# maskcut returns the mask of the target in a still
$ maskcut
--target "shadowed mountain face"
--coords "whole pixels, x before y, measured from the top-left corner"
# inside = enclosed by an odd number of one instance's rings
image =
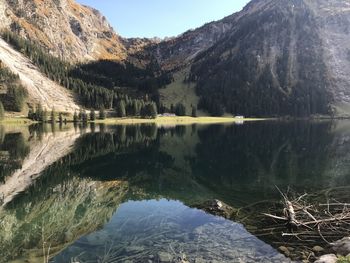
[[[236,114],[263,116],[280,115],[307,116],[318,114],[326,114],[347,115],[349,100],[350,65],[349,54],[349,38],[350,14],[348,1],[319,1],[297,0],[288,1],[264,0],[253,0],[243,10],[224,19],[185,33],[179,37],[156,45],[150,50],[165,68],[175,69],[183,67],[191,67],[190,73],[182,80],[196,83],[196,91],[200,98],[199,107],[204,109],[215,115],[220,115],[224,111]]]
[[[202,97],[201,105],[215,113],[215,108],[211,109],[213,102],[222,105],[226,111],[233,113],[237,112],[247,115],[281,115],[308,116],[314,114],[329,114],[332,100],[331,91],[331,80],[328,75],[328,68],[324,57],[323,40],[320,35],[321,29],[312,12],[303,1],[264,1],[264,6],[255,0],[244,10],[246,14],[238,19],[235,27],[222,39],[213,46],[196,57],[191,69],[191,79],[197,82],[197,91]]]

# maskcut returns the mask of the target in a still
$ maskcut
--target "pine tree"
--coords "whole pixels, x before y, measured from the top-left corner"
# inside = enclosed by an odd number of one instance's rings
[[[83,117],[83,111],[84,110],[80,109],[78,116],[79,121],[82,121]]]
[[[117,116],[120,117],[125,117],[126,115],[126,113],[125,104],[123,100],[122,100],[118,102],[117,107]]]
[[[45,109],[42,114],[42,122],[44,122],[44,123],[48,121],[48,111]]]
[[[41,104],[38,104],[36,108],[35,115],[35,121],[43,122],[43,114],[44,112]]]
[[[106,119],[106,114],[104,108],[102,108],[104,107],[100,108],[99,113],[99,119],[102,120]]]
[[[192,106],[192,111],[191,116],[193,117],[197,117],[197,108],[194,106]]]
[[[95,121],[96,117],[96,114],[94,110],[92,109],[91,108],[90,115],[90,121]]]
[[[79,121],[79,117],[77,112],[75,111],[74,115],[73,116],[73,121],[74,123],[78,123]]]
[[[53,123],[55,123],[56,115],[55,111],[53,108],[51,112],[50,121]]]
[[[87,123],[88,122],[88,118],[87,114],[85,110],[83,110],[82,113],[81,121],[84,123]]]
[[[3,120],[5,115],[5,112],[4,107],[1,101],[0,103],[0,120]]]
[[[60,111],[59,116],[59,123],[62,124],[63,122],[63,115]]]
[[[148,105],[149,111],[148,109],[149,115],[151,118],[156,118],[158,114],[157,109],[157,107],[155,103],[151,103]]]
[[[28,119],[33,120],[35,120],[35,113],[33,109],[31,108],[29,108],[28,115]]]
[[[177,103],[179,104],[176,104],[175,109],[175,114],[178,116],[185,116],[186,114],[186,110],[185,106],[181,103]]]
[[[139,116],[140,114],[140,108],[138,100],[134,100],[133,103],[133,112],[134,116]]]

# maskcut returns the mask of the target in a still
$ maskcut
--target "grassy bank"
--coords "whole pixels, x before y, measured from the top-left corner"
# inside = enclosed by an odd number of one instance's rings
[[[150,123],[162,125],[175,125],[179,124],[183,125],[200,124],[205,124],[226,123],[230,123],[252,121],[260,121],[266,119],[250,118],[240,119],[236,118],[224,117],[197,117],[197,118],[186,116],[181,117],[177,116],[175,117],[158,117],[154,119],[129,118],[108,118],[104,120],[96,120],[95,123],[112,124],[135,124]]]
[[[35,122],[27,118],[21,117],[6,117],[2,120],[0,120],[0,124],[11,125],[29,125],[35,123]]]

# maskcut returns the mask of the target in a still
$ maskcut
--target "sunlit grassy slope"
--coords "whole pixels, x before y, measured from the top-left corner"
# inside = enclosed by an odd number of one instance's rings
[[[195,92],[195,83],[184,83],[185,78],[188,74],[189,69],[186,68],[178,72],[174,73],[174,80],[171,84],[167,85],[165,89],[159,89],[161,101],[166,107],[170,108],[170,105],[173,104],[182,103],[186,108],[186,114],[191,116],[191,106],[197,106],[199,99]],[[203,112],[197,111],[197,116],[203,116],[208,115]]]

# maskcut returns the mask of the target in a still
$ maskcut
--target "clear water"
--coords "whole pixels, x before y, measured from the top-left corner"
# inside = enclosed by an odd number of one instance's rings
[[[49,127],[1,127],[0,135],[0,262],[60,262],[178,262],[185,258],[190,262],[290,262],[287,258],[277,252],[268,238],[256,237],[251,229],[260,225],[250,219],[249,224],[242,224],[206,213],[194,207],[208,200],[219,199],[236,209],[264,200],[279,200],[280,196],[274,185],[284,189],[290,187],[299,192],[310,192],[331,187],[350,185],[350,121],[336,122],[263,122],[240,125],[229,125],[158,127],[150,125],[135,126]]]

